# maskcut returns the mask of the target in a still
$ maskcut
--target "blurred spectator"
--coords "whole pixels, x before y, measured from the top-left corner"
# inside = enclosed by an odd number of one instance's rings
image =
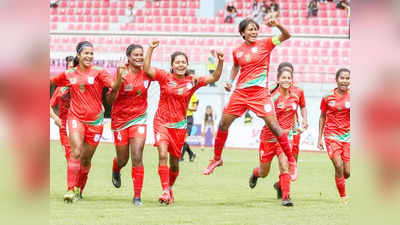
[[[209,55],[208,57],[207,68],[209,72],[210,76],[211,75],[215,72],[216,68],[216,59],[215,50],[211,50]],[[210,83],[211,88],[212,87],[216,87],[215,83]]]
[[[269,7],[269,13],[273,16],[271,17],[275,19],[278,18],[280,15],[280,8],[278,4],[275,0],[271,0],[271,3]]]
[[[206,111],[204,116],[204,120],[202,132],[202,136],[203,138],[201,146],[201,150],[204,150],[204,147],[206,139],[206,135],[208,131],[211,131],[212,136],[212,140],[214,140],[215,135],[215,131],[214,127],[215,125],[214,121],[216,120],[216,116],[213,112],[211,105],[207,105],[206,107]]]
[[[228,3],[226,10],[227,10],[227,14],[225,18],[225,23],[233,23],[235,18],[237,15],[237,10],[233,5],[231,2],[229,5]]]
[[[336,7],[338,9],[345,9],[347,12],[349,17],[350,15],[350,2],[346,0],[341,0],[337,2]]]
[[[265,1],[263,1],[263,3],[258,7],[257,5],[257,10],[253,12],[252,16],[255,21],[260,24],[263,23],[265,17],[268,13],[269,8]]]
[[[308,9],[308,17],[314,16],[312,17],[314,17],[318,15],[318,1],[316,0],[312,0],[309,2]]]
[[[133,8],[133,4],[131,3],[127,5],[129,6],[128,7],[126,11],[126,19],[125,23],[131,23],[135,22],[136,16],[135,10]]]
[[[57,8],[58,6],[58,4],[60,0],[50,0],[50,7],[53,8]]]

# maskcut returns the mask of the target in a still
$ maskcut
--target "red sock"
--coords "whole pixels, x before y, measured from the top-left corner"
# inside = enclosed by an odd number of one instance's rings
[[[283,151],[287,157],[289,162],[294,162],[296,161],[294,157],[293,158],[292,150],[290,146],[287,134],[283,133],[280,137],[277,138],[280,145]]]
[[[84,188],[85,188],[88,177],[89,171],[90,173],[91,165],[90,163],[87,167],[81,166],[79,182],[78,181],[78,185],[81,189],[81,192],[83,192]]]
[[[141,192],[143,184],[144,172],[144,167],[142,166],[138,167],[132,167],[132,175],[134,190],[134,197],[141,198]]]
[[[113,161],[113,166],[112,170],[117,173],[120,173],[120,167],[119,167],[117,162],[117,158],[115,157]]]
[[[335,177],[335,180],[336,184],[340,197],[346,197],[345,183],[345,179],[343,176],[339,178],[337,177]]]
[[[158,170],[158,171],[160,178],[162,189],[165,190],[169,188],[169,169],[167,165],[159,165]]]
[[[78,185],[80,169],[81,166],[80,159],[75,159],[71,157],[69,160],[67,167],[67,182],[68,190],[73,190],[74,187]]]
[[[219,129],[218,128],[217,134],[215,139],[214,152],[214,160],[220,160],[221,158],[222,152],[228,135],[228,131],[223,131]]]
[[[179,174],[179,169],[178,171],[174,171],[170,169],[169,170],[169,185],[170,187],[174,185],[175,181]]]
[[[259,167],[255,167],[257,168],[254,168],[253,172],[254,176],[259,177]]]
[[[291,179],[289,174],[287,173],[282,173],[281,175],[280,173],[279,180],[280,186],[282,193],[282,199],[286,199],[290,197],[290,179]]]

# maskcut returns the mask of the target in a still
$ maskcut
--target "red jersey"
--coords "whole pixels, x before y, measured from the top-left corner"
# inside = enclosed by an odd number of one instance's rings
[[[335,89],[323,97],[321,103],[320,108],[322,114],[326,114],[326,120],[324,130],[324,138],[332,139],[343,142],[350,142],[350,109],[351,105],[350,100],[350,91],[348,90],[341,96],[337,94],[336,89]]]
[[[272,94],[271,96],[275,111],[278,122],[281,128],[286,130],[290,130],[289,137],[294,134],[293,133],[296,116],[297,111],[299,103],[299,98],[295,92],[290,91],[288,98],[280,94],[280,88],[277,88]],[[268,127],[265,124],[261,133],[261,138],[260,136],[261,141],[271,141],[276,142],[276,138]]]
[[[68,115],[74,116],[81,121],[93,125],[97,125],[101,124],[104,117],[104,108],[102,102],[102,91],[105,86],[110,88],[114,78],[103,68],[93,66],[88,69],[88,72],[82,72],[76,67],[66,71],[57,76],[52,78],[53,83],[58,86],[68,86],[70,90],[71,99],[69,113]]]
[[[59,116],[61,120],[66,120],[67,118],[68,111],[70,106],[70,97],[69,88],[67,87],[57,87],[52,96],[50,100],[50,105],[51,107],[55,107],[58,103],[59,105]]]
[[[192,76],[187,76],[181,80],[174,75],[162,70],[156,69],[155,72],[155,80],[159,81],[160,89],[160,98],[158,108],[154,120],[154,126],[163,126],[169,128],[186,129],[186,114],[187,110],[191,97],[195,91],[201,87],[206,85],[206,77],[201,77],[197,85],[195,86],[192,85]]]
[[[115,101],[113,102],[112,111],[111,118],[112,116],[112,130],[118,131],[124,129],[133,125],[142,124],[146,124],[147,97],[148,91],[151,81],[145,73],[141,69],[136,75],[130,72],[123,78],[123,82],[120,89],[117,94]]]
[[[266,88],[267,86],[267,77],[269,69],[271,51],[273,50],[276,45],[273,42],[272,38],[268,38],[266,39],[258,40],[252,44],[242,43],[240,46],[233,50],[233,58],[234,64],[240,66],[240,72],[236,87],[239,89],[245,88],[253,86],[260,86]]]

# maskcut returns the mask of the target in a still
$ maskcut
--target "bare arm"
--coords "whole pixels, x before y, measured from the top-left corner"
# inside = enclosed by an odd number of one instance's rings
[[[285,28],[279,23],[278,23],[276,19],[271,19],[266,22],[267,26],[272,27],[277,27],[280,31],[281,33],[279,37],[278,37],[280,42],[283,42],[291,37],[291,35],[286,28]]]
[[[326,114],[321,113],[319,123],[319,127],[318,144],[318,148],[321,150],[325,149],[323,148],[322,137],[325,125],[326,119]]]
[[[61,127],[62,124],[61,121],[60,117],[55,113],[53,107],[50,106],[50,117],[54,120],[56,125],[60,127]]]
[[[304,108],[301,108],[302,124],[302,127],[304,130],[308,128],[308,122],[307,115],[307,111],[306,107],[302,107]]]
[[[128,72],[127,70],[128,70],[124,62],[124,58],[121,58],[119,64],[117,68],[117,79],[114,81],[112,83],[110,88],[112,89],[112,94],[114,91],[115,95],[119,90],[122,84],[122,78],[124,75],[125,77]]]
[[[222,52],[218,51],[216,51],[217,56],[218,60],[218,64],[216,69],[212,75],[207,77],[206,79],[206,83],[208,84],[213,83],[219,80],[222,73],[223,66],[224,60],[224,54]]]
[[[157,40],[153,41],[152,41],[147,50],[146,53],[144,61],[143,69],[146,74],[152,79],[156,78],[155,77],[155,69],[151,67],[151,59],[153,52],[154,49],[159,45],[159,41]]]
[[[231,89],[234,81],[240,69],[240,66],[235,64],[232,65],[230,80],[225,84],[225,90],[229,92]]]

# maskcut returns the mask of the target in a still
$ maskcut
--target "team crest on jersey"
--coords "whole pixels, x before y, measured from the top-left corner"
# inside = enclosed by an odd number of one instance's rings
[[[192,83],[188,83],[187,82],[186,87],[188,90],[192,89],[193,86]]]
[[[243,54],[243,52],[238,52],[236,55],[237,58],[240,58]]]
[[[348,100],[346,103],[345,101],[345,106],[346,108],[350,108],[351,106],[351,104]]]
[[[175,86],[173,87],[177,86],[177,83],[175,81],[171,81],[167,84],[170,86]]]
[[[255,47],[251,48],[252,53],[257,53],[258,49],[258,47]]]
[[[264,106],[265,111],[267,112],[271,112],[272,110],[272,106],[269,104],[268,104]]]
[[[70,79],[70,83],[72,84],[76,84],[77,82],[77,78],[75,77],[71,78]]]
[[[131,84],[127,85],[124,86],[124,91],[129,92],[127,91],[132,91],[133,89],[133,85]]]
[[[88,76],[88,83],[90,84],[94,84],[94,77],[90,76],[89,78]]]
[[[280,102],[277,104],[277,108],[281,109],[285,107],[285,104],[283,102]]]
[[[183,93],[183,88],[179,88],[178,91],[178,95],[182,95]]]
[[[144,80],[144,84],[143,82],[145,88],[147,89],[149,85],[149,81],[147,79],[145,82]]]
[[[328,104],[330,107],[334,107],[335,105],[335,101],[329,101]]]
[[[249,54],[246,54],[245,57],[246,62],[250,62],[251,58]]]

